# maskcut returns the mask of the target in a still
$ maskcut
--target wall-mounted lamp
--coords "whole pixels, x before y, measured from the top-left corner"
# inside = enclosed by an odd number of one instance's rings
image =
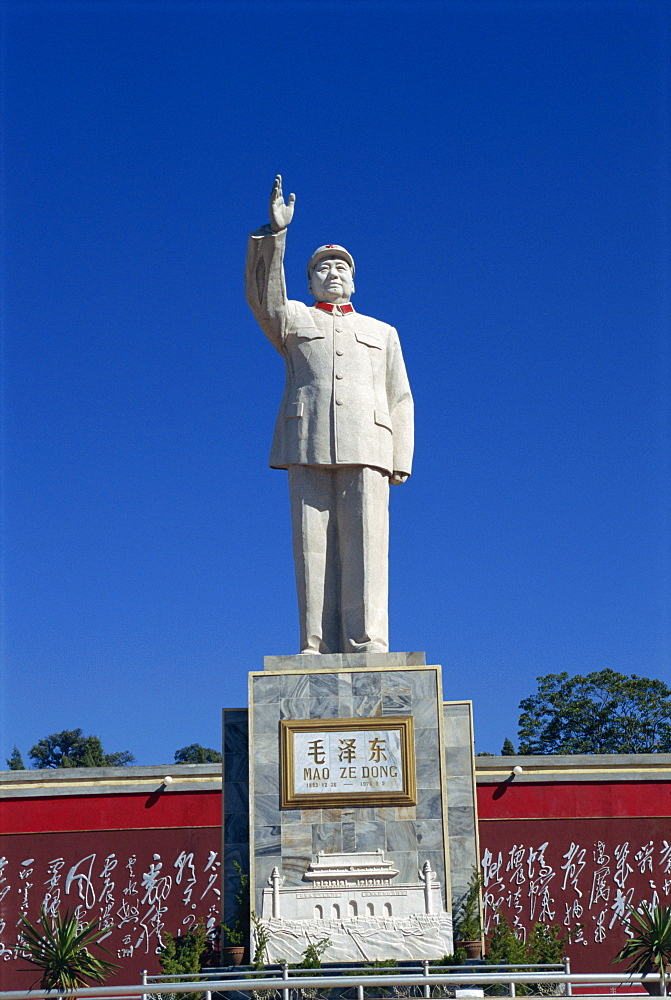
[[[168,775],[163,778],[163,783],[166,787],[167,786],[173,783],[173,777]]]
[[[522,774],[523,773],[523,769],[520,765],[516,765],[512,770],[512,774],[516,776],[518,776]]]

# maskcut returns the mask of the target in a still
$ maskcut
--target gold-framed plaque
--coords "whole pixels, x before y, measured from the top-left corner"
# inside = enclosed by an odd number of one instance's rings
[[[413,716],[386,717],[282,720],[280,726],[281,772],[281,808],[337,807],[356,805],[412,805],[416,803],[416,788]]]

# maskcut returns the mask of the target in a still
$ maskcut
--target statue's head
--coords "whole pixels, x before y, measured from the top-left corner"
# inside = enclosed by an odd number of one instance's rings
[[[308,275],[309,291],[317,301],[339,304],[348,302],[354,292],[354,260],[346,249],[337,245],[326,245],[317,249],[308,262]]]

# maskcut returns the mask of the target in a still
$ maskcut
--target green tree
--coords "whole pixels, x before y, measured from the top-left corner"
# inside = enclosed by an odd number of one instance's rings
[[[10,755],[10,757],[6,759],[9,769],[14,770],[22,770],[26,768],[21,754],[16,745],[15,745]]]
[[[75,767],[99,767],[122,766],[133,763],[136,758],[128,751],[113,753],[104,753],[99,737],[93,735],[85,737],[82,728],[69,731],[65,730],[51,735],[41,740],[30,749],[29,754],[36,769]]]
[[[628,676],[605,669],[583,676],[569,677],[568,673],[551,674],[538,678],[538,693],[520,702],[519,735],[519,754],[634,753],[655,753],[671,751],[671,690],[662,681],[632,675]]]
[[[480,900],[482,885],[482,876],[479,869],[474,866],[466,891],[461,900],[455,921],[456,929],[456,940],[463,942],[480,940],[482,933],[480,906]]]
[[[165,975],[176,975],[191,974],[195,976],[200,972],[208,950],[208,937],[204,921],[201,917],[198,923],[184,934],[175,936],[168,932],[163,932],[164,945],[158,952],[159,962]],[[201,993],[188,993],[186,994],[174,994],[174,1000],[201,1000]]]
[[[531,951],[531,961],[535,964],[560,964],[566,952],[567,938],[565,930],[561,925],[555,924],[550,925],[538,922],[534,926],[527,943]]]
[[[501,753],[502,756],[513,756],[517,754],[514,745],[510,739],[506,737],[504,741]]]
[[[100,937],[107,934],[107,928],[102,928],[97,919],[81,927],[76,916],[70,913],[56,914],[52,919],[42,906],[39,921],[40,926],[33,924],[22,913],[20,928],[23,940],[22,953],[27,960],[41,971],[40,989],[64,991],[89,986],[90,982],[102,984],[118,965],[100,957],[91,954],[91,948],[95,947],[106,953],[111,954],[99,942]]]
[[[192,763],[217,763],[222,761],[222,756],[220,752],[214,749],[204,747],[197,743],[178,749],[173,756],[176,763],[183,763],[187,764]]]
[[[516,936],[504,914],[499,911],[490,937],[487,942],[486,949],[486,962],[497,966],[504,964],[523,965],[530,962],[530,950],[523,940]],[[520,992],[520,984],[516,984],[516,991]]]
[[[491,936],[487,942],[485,960],[487,964],[499,966],[506,965],[535,965],[542,964],[561,965],[567,942],[563,927],[536,923],[525,941],[517,937],[504,914],[499,909]],[[535,995],[554,995],[555,985],[537,983],[535,984],[516,984],[516,993],[520,996]],[[494,992],[498,994],[500,988],[495,988]]]

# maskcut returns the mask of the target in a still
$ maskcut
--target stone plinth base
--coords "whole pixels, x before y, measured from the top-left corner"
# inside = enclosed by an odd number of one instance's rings
[[[407,666],[424,666],[426,662],[425,652],[363,652],[346,654],[342,653],[330,654],[299,654],[264,657],[264,670],[273,672],[284,671],[300,671],[358,669],[366,668],[375,669],[403,668]]]
[[[268,961],[299,962],[309,942],[326,937],[332,942],[323,957],[324,962],[438,958],[452,951],[452,915],[465,891],[477,854],[471,703],[443,701],[442,667],[428,664],[423,652],[265,656],[264,669],[249,674],[249,711],[224,711],[224,918],[228,923],[235,915],[235,892],[239,884],[235,863],[249,873],[252,907],[270,931]],[[386,864],[380,884],[368,883],[375,873],[358,871],[374,855]],[[313,874],[337,863],[347,869],[340,881],[329,882],[332,872],[316,885]],[[397,782],[384,799],[382,779]]]

